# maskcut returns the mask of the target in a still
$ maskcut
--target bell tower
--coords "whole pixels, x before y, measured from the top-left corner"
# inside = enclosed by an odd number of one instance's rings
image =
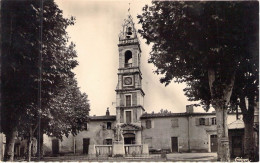
[[[144,96],[145,94],[142,88],[142,74],[140,70],[140,62],[141,52],[140,45],[131,15],[129,14],[127,18],[124,22],[122,29],[119,35],[119,42],[118,46],[119,54],[118,82],[116,90],[116,115],[117,123],[123,125],[127,125],[129,124],[136,127],[141,127],[141,123],[140,118],[144,110],[143,104],[144,102]]]

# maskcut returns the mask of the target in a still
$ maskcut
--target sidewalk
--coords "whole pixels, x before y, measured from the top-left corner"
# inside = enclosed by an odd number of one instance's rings
[[[91,162],[140,162],[156,162],[175,161],[183,161],[190,162],[207,161],[214,162],[212,161],[217,161],[217,154],[215,153],[171,153],[166,155],[167,159],[163,158],[162,159],[160,154],[150,154],[149,156],[143,157],[117,157],[119,158],[103,156],[105,157],[99,157],[83,155],[72,155],[53,157],[45,157],[40,161],[51,162],[80,162],[84,161]],[[37,157],[32,160],[37,161]]]

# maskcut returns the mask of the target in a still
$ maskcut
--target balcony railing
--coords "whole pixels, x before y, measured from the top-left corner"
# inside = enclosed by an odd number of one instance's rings
[[[124,44],[133,43],[137,43],[140,41],[136,38],[131,38],[127,39],[119,39],[119,44]]]

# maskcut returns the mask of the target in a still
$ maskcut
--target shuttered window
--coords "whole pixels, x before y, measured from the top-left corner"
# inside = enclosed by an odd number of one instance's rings
[[[212,117],[214,118],[211,118],[211,123],[212,125],[216,125],[216,117]]]
[[[205,118],[199,118],[199,125],[205,125]]]
[[[146,120],[146,128],[149,129],[151,128],[151,120]]]
[[[178,123],[178,119],[172,119],[171,122],[171,126],[174,127],[178,127],[179,126]]]

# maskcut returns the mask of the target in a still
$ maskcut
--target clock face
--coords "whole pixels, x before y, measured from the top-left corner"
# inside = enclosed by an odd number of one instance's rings
[[[132,78],[130,77],[125,77],[124,80],[124,84],[127,85],[132,85]]]

